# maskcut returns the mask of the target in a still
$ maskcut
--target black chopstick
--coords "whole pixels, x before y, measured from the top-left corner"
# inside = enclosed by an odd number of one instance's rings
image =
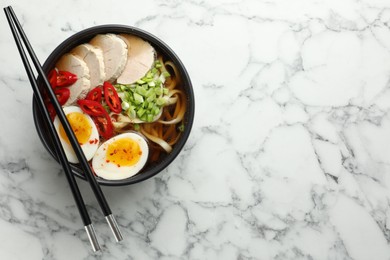
[[[92,246],[93,250],[96,251],[100,250],[100,246],[96,238],[96,235],[88,213],[78,186],[67,159],[54,125],[52,123],[50,115],[45,107],[45,103],[43,98],[39,91],[39,88],[35,79],[34,74],[30,65],[27,57],[14,25],[11,19],[11,16],[8,9],[4,8],[5,13],[13,35],[24,65],[25,69],[34,92],[34,97],[38,104],[41,113],[43,114],[45,122],[49,129],[50,135],[54,143],[54,147],[57,155],[64,170],[71,190],[78,209]]]
[[[26,56],[20,41],[17,35],[16,28],[20,35],[34,65],[43,82],[43,86],[47,93],[60,121],[63,126],[79,161],[82,167],[84,173],[91,187],[109,225],[117,241],[122,240],[122,236],[119,230],[119,228],[109,206],[99,185],[96,180],[81,148],[76,138],[64,113],[61,106],[58,102],[56,97],[40,64],[38,59],[35,54],[11,6],[4,8],[10,25],[11,30],[14,35],[21,56]],[[43,100],[38,88],[38,96]],[[27,57],[23,64],[28,64]],[[35,77],[32,75],[33,80],[36,86]],[[52,124],[51,120],[49,120],[48,125]],[[33,72],[30,69],[27,73]],[[68,164],[66,157],[65,158],[66,164]],[[70,184],[74,186],[75,182]],[[41,107],[46,110],[45,106]]]

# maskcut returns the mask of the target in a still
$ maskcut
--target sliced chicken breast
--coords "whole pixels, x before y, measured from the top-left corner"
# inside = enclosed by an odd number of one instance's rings
[[[133,83],[144,76],[152,67],[155,60],[156,54],[155,50],[149,43],[138,37],[133,35],[127,34],[120,34],[119,36],[126,42],[128,50],[127,62],[122,74],[117,78],[117,83],[122,84],[129,84]]]
[[[90,76],[90,80],[91,88],[101,85],[103,85],[105,78],[104,64],[103,53],[101,49],[97,48],[92,45],[87,43],[88,44],[82,44],[73,49],[71,53],[77,56],[83,60],[87,65],[89,70]]]
[[[88,67],[86,63],[81,59],[77,56],[68,53],[68,54],[63,55],[57,63],[56,68],[63,71],[68,71],[76,75],[77,75],[78,79],[75,83],[68,87],[70,91],[70,96],[68,100],[64,106],[72,105],[79,99],[85,98],[91,86],[90,81],[90,76]]]
[[[99,48],[103,51],[104,64],[105,70],[105,81],[109,81],[111,82],[115,81],[122,72],[126,64],[127,58],[127,54],[128,52],[126,43],[122,39],[117,36],[113,34],[99,34],[93,38],[89,43]]]

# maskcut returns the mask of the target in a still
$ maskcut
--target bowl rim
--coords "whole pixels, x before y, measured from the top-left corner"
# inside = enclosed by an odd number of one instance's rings
[[[184,65],[175,52],[164,42],[153,34],[133,26],[117,24],[108,24],[104,25],[100,25],[87,28],[76,33],[67,38],[53,50],[44,63],[42,67],[46,74],[54,67],[56,61],[63,55],[81,43],[85,43],[94,36],[101,33],[129,33],[140,37],[148,41],[155,48],[163,52],[164,56],[168,56],[178,67],[187,97],[187,106],[185,128],[180,138],[173,148],[172,152],[165,156],[160,163],[153,165],[152,168],[128,178],[120,180],[108,180],[100,178],[96,178],[99,184],[107,186],[121,186],[134,184],[143,181],[152,177],[159,173],[169,166],[180,153],[188,139],[192,129],[195,113],[195,98],[191,81],[188,73]],[[36,100],[33,95],[32,109],[35,127],[39,137],[45,148],[58,163],[59,161],[52,146],[52,141],[49,135],[45,135],[43,127],[47,129],[46,123],[42,120],[42,116],[38,108]],[[86,179],[80,168],[73,164],[70,164],[73,172],[76,176],[86,181]],[[40,82],[39,77],[37,82]]]

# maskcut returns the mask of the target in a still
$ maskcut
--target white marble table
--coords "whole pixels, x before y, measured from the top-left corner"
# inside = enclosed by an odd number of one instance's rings
[[[4,15],[0,15],[0,123],[0,259],[357,259],[390,259],[390,2],[386,0],[314,1],[237,1],[150,1],[11,1],[0,0],[1,7],[12,4],[42,62],[59,43],[77,31],[96,25],[112,23],[133,25],[149,31],[168,43],[181,58],[191,75],[196,96],[196,118],[191,136],[180,156],[161,174],[140,184],[123,187],[102,187],[126,239],[120,244],[115,243],[86,182],[78,180],[102,246],[101,253],[92,253],[63,172],[44,149],[35,131],[31,109],[32,94]]]

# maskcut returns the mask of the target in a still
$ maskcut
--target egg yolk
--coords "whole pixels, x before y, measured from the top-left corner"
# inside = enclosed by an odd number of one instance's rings
[[[138,162],[142,154],[141,148],[137,142],[130,138],[123,138],[115,141],[108,145],[106,152],[106,156],[107,162],[115,163],[118,167],[125,166],[132,166]]]
[[[66,116],[75,135],[80,145],[85,144],[90,138],[92,131],[92,127],[89,122],[88,118],[83,114],[79,112],[73,112],[71,113],[70,113]],[[62,125],[62,123],[59,128],[59,132],[61,137],[69,144],[70,144],[70,142]]]

